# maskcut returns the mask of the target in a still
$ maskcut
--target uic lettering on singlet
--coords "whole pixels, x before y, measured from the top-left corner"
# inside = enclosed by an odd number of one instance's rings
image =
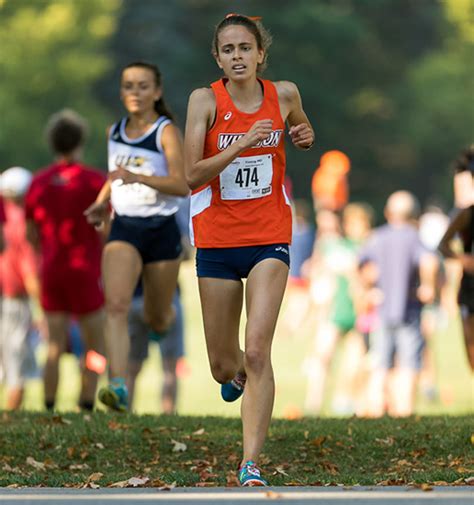
[[[120,155],[120,154],[116,156],[115,161],[116,166],[131,167],[140,167],[144,165],[146,161],[147,161],[145,157],[136,155]]]
[[[237,141],[245,135],[245,133],[220,133],[218,137],[217,147],[221,152]],[[273,130],[269,136],[269,137],[261,141],[251,148],[272,147],[277,147],[279,144],[284,130],[279,130]]]

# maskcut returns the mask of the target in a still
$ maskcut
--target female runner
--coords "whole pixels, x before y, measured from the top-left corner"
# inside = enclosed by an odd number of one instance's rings
[[[256,77],[265,65],[270,39],[259,20],[231,13],[216,26],[212,48],[215,59],[225,76],[207,88],[194,90],[189,99],[185,139],[185,164],[187,181],[193,191],[191,203],[192,232],[197,250],[197,270],[208,355],[213,376],[221,385],[222,397],[228,401],[236,400],[246,388],[242,403],[243,439],[243,456],[239,470],[239,480],[242,486],[266,485],[258,467],[258,460],[270,423],[274,399],[274,380],[271,361],[271,346],[276,323],[288,276],[289,257],[288,248],[291,238],[291,208],[283,186],[285,172],[284,131],[287,122],[292,143],[301,150],[313,146],[314,134],[303,108],[296,84],[285,81],[273,82]],[[245,289],[247,320],[244,352],[239,347],[239,323],[244,297],[242,278],[247,278]]]
[[[139,277],[143,278],[145,318],[156,333],[163,334],[176,318],[171,302],[176,289],[181,253],[180,234],[175,217],[182,196],[188,193],[184,172],[183,151],[181,135],[164,103],[160,72],[156,66],[142,62],[134,62],[123,69],[121,80],[121,98],[128,115],[110,128],[108,144],[109,158],[109,177],[95,203],[85,212],[91,223],[98,224],[105,218],[110,198],[114,213],[110,235],[103,254],[102,267],[106,305],[105,339],[111,384],[99,391],[99,399],[112,409],[121,411],[128,409],[128,393],[125,384],[130,343],[128,331],[128,314]]]

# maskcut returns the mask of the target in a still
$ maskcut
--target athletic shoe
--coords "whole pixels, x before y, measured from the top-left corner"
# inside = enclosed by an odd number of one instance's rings
[[[101,402],[113,410],[121,412],[126,412],[128,409],[128,391],[123,378],[115,378],[105,387],[101,388],[98,394],[98,397]]]
[[[256,465],[253,461],[247,461],[239,470],[238,478],[241,486],[246,487],[268,486],[267,481],[261,477],[260,469]]]
[[[232,402],[236,400],[243,394],[245,386],[246,380],[246,376],[241,373],[237,373],[235,377],[229,382],[221,385],[221,396],[225,402]]]

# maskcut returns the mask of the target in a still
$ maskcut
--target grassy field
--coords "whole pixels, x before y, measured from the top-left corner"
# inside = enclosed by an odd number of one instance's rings
[[[210,374],[205,348],[198,294],[193,261],[183,264],[181,282],[186,318],[186,372],[181,380],[178,410],[181,415],[238,416],[239,404],[226,404],[219,399],[219,387],[213,380]],[[439,398],[433,402],[420,397],[416,411],[421,415],[448,414],[452,415],[474,413],[474,378],[469,372],[464,354],[458,321],[452,321],[447,329],[437,334],[433,342],[438,375]],[[309,319],[296,335],[288,335],[282,325],[278,327],[274,345],[273,358],[277,389],[274,413],[276,417],[291,417],[303,412],[306,379],[302,364],[311,347],[313,322]],[[152,414],[160,412],[159,398],[161,383],[159,350],[155,345],[138,379],[135,409],[139,414]],[[61,363],[61,376],[57,404],[60,411],[73,410],[79,391],[78,368],[74,357],[66,354]],[[27,385],[25,404],[28,409],[38,410],[42,408],[43,396],[41,382],[35,379]],[[336,358],[328,386],[328,399],[325,403],[324,416],[332,415],[330,397],[338,376],[338,361]]]
[[[0,414],[0,486],[22,486],[82,487],[147,485],[155,487],[236,485],[236,468],[241,457],[240,420],[219,417],[153,416],[121,415],[97,412],[89,415],[68,413],[60,415],[19,412]],[[274,420],[260,462],[265,475],[272,485],[394,485],[409,484],[428,489],[430,485],[472,484],[474,480],[474,453],[471,439],[472,416],[411,418],[402,420],[384,418],[379,420],[345,419],[328,419]]]

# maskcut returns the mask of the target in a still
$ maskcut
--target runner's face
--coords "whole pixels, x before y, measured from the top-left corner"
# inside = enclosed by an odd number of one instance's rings
[[[218,53],[216,60],[218,65],[229,79],[236,80],[243,80],[255,75],[257,69],[257,65],[263,63],[264,55],[264,50],[258,48],[255,36],[246,28],[240,25],[232,25],[225,28],[219,33],[218,40]]]
[[[154,110],[154,104],[161,96],[161,88],[157,88],[153,72],[145,68],[137,67],[132,67],[124,70],[122,74],[121,87],[121,98],[127,111],[131,114],[142,114]]]

